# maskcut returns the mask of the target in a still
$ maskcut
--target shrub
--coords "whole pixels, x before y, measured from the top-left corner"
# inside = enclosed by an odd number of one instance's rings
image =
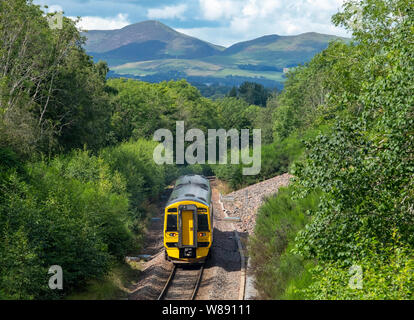
[[[394,230],[393,239],[393,243],[385,245],[380,243],[374,238],[367,240],[359,240],[359,246],[362,253],[352,263],[353,266],[359,266],[362,272],[358,289],[355,280],[358,275],[350,269],[350,265],[339,261],[324,263],[312,270],[315,280],[308,288],[296,290],[308,299],[314,299],[347,300],[351,299],[366,300],[383,299],[399,300],[414,299],[414,256],[411,248],[399,241],[398,237]]]
[[[60,265],[64,272],[64,290],[59,294],[65,294],[83,286],[87,280],[100,277],[108,271],[115,257],[122,258],[132,247],[132,232],[128,229],[129,217],[128,211],[129,203],[124,179],[117,173],[113,174],[102,158],[92,156],[86,151],[75,151],[71,155],[58,157],[49,162],[27,163],[24,181],[16,172],[10,171],[1,182],[2,195],[0,203],[0,230],[1,244],[0,249],[2,258],[0,270],[0,280],[3,290],[2,294],[7,298],[27,298],[56,297],[57,293],[47,288],[47,269],[52,265]],[[20,288],[13,290],[11,281],[21,284]]]
[[[127,189],[130,195],[131,205],[139,207],[147,198],[156,199],[165,186],[166,176],[166,166],[157,165],[153,160],[153,152],[158,143],[139,139],[139,140],[120,144],[117,146],[104,149],[101,152],[101,156],[109,165],[113,173],[118,172],[126,179],[126,183]]]
[[[260,208],[254,233],[249,243],[249,253],[252,259],[252,265],[256,278],[259,291],[263,297],[272,299],[297,298],[298,296],[292,288],[298,286],[304,286],[308,284],[310,278],[308,273],[308,269],[312,262],[304,260],[301,256],[291,252],[294,247],[295,238],[298,231],[304,227],[308,221],[307,212],[316,208],[318,203],[319,195],[315,192],[304,199],[296,200],[292,200],[293,186],[279,190],[277,195],[266,201],[264,205]]]

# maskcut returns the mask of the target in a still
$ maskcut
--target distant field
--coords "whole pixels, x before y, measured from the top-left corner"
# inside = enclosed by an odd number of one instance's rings
[[[167,59],[163,60],[157,60],[128,63],[118,66],[110,68],[116,72],[120,74],[125,74],[127,73],[140,76],[157,72],[168,72],[174,70],[179,70],[187,73],[188,74],[192,73],[199,75],[210,75],[219,71],[223,69],[222,66],[204,62],[199,60],[177,59]]]
[[[162,60],[145,61],[128,63],[110,68],[118,74],[123,75],[145,76],[152,75],[159,73],[166,73],[178,70],[189,76],[226,78],[227,76],[256,77],[264,77],[264,78],[276,81],[283,81],[282,72],[266,71],[258,71],[242,70],[238,68],[236,64],[222,65],[199,60],[179,59],[168,59]]]

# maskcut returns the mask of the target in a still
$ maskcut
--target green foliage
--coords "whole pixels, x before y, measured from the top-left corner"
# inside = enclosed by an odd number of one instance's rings
[[[37,283],[41,282],[46,283],[47,269],[41,266],[41,261],[35,249],[28,242],[27,233],[21,228],[14,232],[5,229],[1,237],[0,248],[0,299],[22,299],[26,300],[31,299],[46,291],[46,286],[39,287]]]
[[[165,178],[167,166],[161,166],[156,164],[153,160],[153,152],[158,143],[141,139],[135,142],[126,142],[114,147],[110,147],[102,150],[101,155],[109,165],[113,173],[120,172],[125,179],[128,192],[130,196],[131,205],[139,207],[145,200],[154,199],[160,194],[165,186],[166,176]]]
[[[360,253],[358,257],[353,262],[353,267],[358,266],[362,272],[358,281],[359,275],[349,265],[345,265],[339,261],[324,263],[317,267],[311,270],[314,281],[308,288],[296,289],[296,292],[303,295],[306,299],[339,300],[414,300],[414,260],[412,249],[399,241],[394,232],[392,244],[383,245],[375,239],[369,239],[359,243]],[[357,287],[359,281],[360,288]]]
[[[232,97],[227,97],[216,101],[217,107],[216,111],[218,115],[221,128],[228,130],[233,129],[237,129],[241,128],[246,129],[252,129],[252,121],[255,117],[249,116],[249,110],[255,107],[250,105],[243,100]]]
[[[0,228],[2,236],[2,243],[11,242],[5,253],[5,259],[2,264],[1,277],[6,288],[13,287],[12,281],[23,283],[27,286],[17,290],[26,297],[52,297],[56,294],[47,288],[47,275],[46,270],[52,265],[61,265],[65,272],[65,290],[70,290],[77,286],[81,286],[85,278],[98,277],[108,269],[109,256],[105,245],[97,235],[97,227],[90,224],[86,215],[87,208],[78,201],[77,192],[82,191],[82,184],[67,180],[53,173],[51,168],[45,175],[38,185],[41,189],[29,185],[12,174],[2,187],[6,192],[0,208],[1,213]],[[24,261],[28,259],[28,264],[23,267],[17,263],[20,255],[24,255],[20,259]],[[12,298],[15,294],[12,289],[6,289],[6,297]],[[33,278],[28,275],[37,273]]]
[[[304,199],[294,201],[292,199],[293,187],[280,189],[275,197],[269,198],[260,209],[258,215],[254,234],[251,238],[249,244],[249,251],[253,268],[257,281],[259,290],[263,298],[272,299],[300,298],[301,296],[297,294],[294,288],[302,288],[309,284],[311,278],[308,269],[312,262],[304,260],[300,255],[291,252],[297,232],[304,227],[309,220],[307,213],[310,210],[315,210],[318,204],[319,194],[315,192]]]
[[[7,179],[8,174],[12,171],[24,172],[23,167],[23,166],[18,156],[12,149],[8,147],[2,148],[0,146],[0,183],[2,183],[3,179]],[[0,198],[1,200],[1,195]]]
[[[95,279],[88,281],[86,288],[83,290],[69,295],[64,299],[71,300],[115,300],[128,298],[129,290],[128,288],[132,282],[136,281],[140,274],[140,267],[137,262],[133,263],[133,262],[128,263],[124,262],[117,262],[111,269],[111,271],[101,279]]]
[[[210,98],[208,99],[214,100],[226,97],[231,89],[232,87],[220,84],[208,84],[193,82],[190,83],[194,86],[199,90],[203,97]]]
[[[297,166],[295,172],[304,191],[320,187],[326,195],[322,200],[321,209],[315,212],[312,222],[301,236],[300,246],[305,253],[325,259],[350,259],[357,248],[353,235],[358,231],[369,238],[375,237],[384,243],[390,242],[392,230],[397,227],[404,241],[413,245],[413,218],[411,213],[414,199],[413,192],[413,126],[414,102],[412,92],[414,59],[412,52],[413,44],[406,40],[409,34],[413,35],[413,11],[408,10],[404,19],[393,28],[393,41],[382,43],[381,50],[372,52],[371,45],[366,50],[373,55],[361,72],[366,80],[362,81],[360,95],[352,100],[345,98],[336,101],[336,105],[353,111],[358,107],[361,111],[344,116],[338,121],[332,134],[318,137],[308,146],[309,154],[305,162]],[[358,31],[358,37],[361,41],[360,50],[364,49],[372,36],[367,28],[364,32]],[[362,1],[362,6],[370,7],[374,3]],[[367,9],[366,19],[371,19],[371,11]],[[389,19],[380,14],[376,19]],[[394,4],[389,4],[391,10]],[[378,25],[379,30],[384,26]]]
[[[13,168],[3,174],[0,183],[1,194],[0,201],[0,228],[1,246],[0,282],[3,297],[10,299],[52,298],[81,289],[90,279],[101,279],[109,270],[116,259],[121,260],[129,252],[138,248],[141,235],[135,232],[142,231],[136,226],[143,222],[139,213],[146,209],[141,205],[160,193],[165,183],[165,168],[154,164],[148,160],[152,155],[154,143],[141,140],[135,143],[127,143],[111,149],[105,149],[100,156],[93,156],[87,151],[73,151],[70,155],[57,157],[48,162],[28,163],[25,167],[26,172],[20,178]],[[64,271],[64,291],[57,293],[47,288],[48,279],[47,270],[52,265],[60,265]],[[138,205],[141,211],[136,210]]]
[[[341,41],[336,41],[329,44],[327,49],[318,54],[308,63],[303,66],[298,67],[289,72],[288,77],[284,89],[281,94],[273,97],[268,104],[275,105],[275,110],[273,114],[273,125],[275,141],[281,141],[296,131],[305,131],[315,125],[332,122],[331,119],[343,109],[338,106],[333,107],[330,103],[345,95],[350,99],[358,93],[359,89],[358,83],[361,76],[360,68],[364,58],[363,54],[352,46],[348,45]]]
[[[213,175],[213,173],[210,165],[206,164],[202,165],[198,164],[193,165],[177,166],[175,171],[174,172],[174,179],[168,180],[166,181],[170,182],[180,176],[184,175],[195,174],[200,175],[209,176]],[[171,166],[167,166],[167,168],[169,167]]]
[[[175,82],[173,81],[156,84],[152,84],[134,80],[118,79],[113,79],[108,81],[108,85],[116,90],[117,94],[113,98],[113,104],[115,109],[111,119],[111,131],[109,134],[116,142],[128,140],[132,138],[136,139],[141,138],[151,138],[156,130],[161,129],[168,129],[174,132],[175,130],[176,121],[184,121],[186,129],[197,128],[207,133],[207,129],[218,127],[217,116],[214,104],[209,100],[202,97],[200,93],[196,88],[191,86],[184,80]]]
[[[294,162],[301,159],[305,149],[305,145],[304,141],[311,139],[319,134],[330,130],[329,126],[320,126],[318,127],[309,129],[300,134],[297,132],[292,133],[289,137],[281,141],[262,145],[261,152],[261,170],[259,174],[254,176],[244,176],[242,172],[244,164],[232,165],[234,164],[222,165],[211,165],[212,170],[218,178],[227,181],[232,189],[236,189],[268,179],[273,178],[274,176],[288,172]],[[230,150],[228,154],[228,159],[231,159]]]
[[[264,86],[256,83],[250,82],[243,82],[238,89],[238,96],[249,104],[254,105],[265,107],[268,99],[270,95],[270,90],[264,88]]]
[[[74,48],[66,57],[65,62],[59,66],[59,72],[54,80],[54,84],[57,88],[44,115],[51,122],[59,126],[59,131],[57,141],[60,147],[67,151],[73,148],[80,148],[86,145],[93,150],[97,150],[101,147],[105,146],[108,142],[106,134],[110,126],[110,119],[112,112],[105,80],[108,69],[105,64],[93,64],[91,57],[87,56],[82,48]]]
[[[414,49],[412,40],[414,36],[414,10],[410,1],[402,0],[389,1],[375,0],[347,1],[342,12],[334,16],[333,21],[348,28],[353,32],[355,43],[349,44],[333,43],[308,64],[295,70],[290,74],[284,91],[275,100],[275,142],[282,143],[294,134],[301,134],[322,125],[327,127],[319,136],[312,135],[305,139],[306,150],[303,158],[290,169],[296,177],[294,187],[295,203],[312,195],[315,190],[322,190],[319,206],[309,211],[310,218],[305,227],[298,231],[295,239],[288,242],[293,249],[292,253],[306,260],[316,260],[319,265],[310,272],[306,266],[304,276],[292,281],[289,289],[284,291],[286,297],[299,297],[313,299],[413,299],[413,215],[414,197],[413,190],[414,102],[412,92],[414,81]],[[364,288],[360,290],[349,289],[349,267],[354,264],[362,266]],[[262,284],[269,293],[280,287],[277,279],[272,286],[263,277]],[[272,267],[278,267],[279,261],[270,262],[274,257],[269,254],[267,259]]]
[[[81,147],[85,144],[97,149],[106,143],[104,133],[108,125],[111,111],[105,88],[105,69],[100,65],[95,66],[90,58],[81,47],[82,40],[73,20],[64,17],[62,29],[51,29],[45,16],[38,6],[33,5],[31,1],[17,0],[15,1],[1,1],[0,6],[0,64],[2,71],[0,77],[0,147],[9,146],[18,153],[28,157],[40,152],[54,153],[62,149],[67,150],[73,147]]]
[[[237,97],[237,89],[234,85],[232,88],[228,93],[228,97]]]

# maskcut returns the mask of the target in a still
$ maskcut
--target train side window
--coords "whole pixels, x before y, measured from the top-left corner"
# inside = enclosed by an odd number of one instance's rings
[[[210,231],[209,228],[208,219],[208,215],[206,214],[198,214],[198,231]]]
[[[177,231],[177,215],[175,214],[170,214],[168,215],[167,216],[167,224],[166,231]]]

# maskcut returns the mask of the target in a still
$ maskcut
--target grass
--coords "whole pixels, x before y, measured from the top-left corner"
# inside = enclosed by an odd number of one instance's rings
[[[127,289],[129,285],[134,284],[140,273],[140,266],[138,262],[133,262],[123,263],[119,262],[114,266],[109,274],[102,279],[98,280],[91,280],[83,291],[74,293],[65,298],[69,300],[111,300],[126,299],[131,290]]]
[[[110,68],[118,74],[130,74],[138,76],[152,75],[158,73],[163,73],[171,71],[178,71],[183,72],[188,76],[201,76],[223,78],[230,76],[255,77],[263,77],[270,80],[279,81],[283,81],[283,73],[270,71],[257,71],[241,70],[235,65],[224,65],[216,63],[206,62],[199,60],[173,59],[167,60],[159,60],[128,63]]]
[[[313,210],[317,207],[319,200],[319,194],[316,192],[303,199],[292,199],[294,188],[291,186],[287,188],[281,188],[276,196],[269,198],[261,208],[260,208],[254,233],[249,242],[249,254],[252,259],[252,266],[257,282],[257,287],[262,297],[268,299],[302,299],[303,297],[298,293],[298,289],[302,289],[308,287],[312,280],[309,270],[314,266],[314,262],[306,260],[302,257],[291,252],[295,245],[295,238],[299,230],[303,229],[309,218],[306,213],[309,210]]]

